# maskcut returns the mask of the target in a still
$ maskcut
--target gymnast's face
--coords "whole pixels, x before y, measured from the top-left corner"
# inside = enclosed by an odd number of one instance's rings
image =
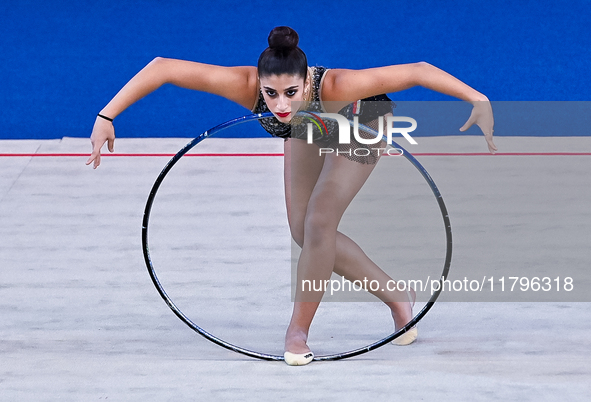
[[[280,74],[282,75],[273,75],[260,77],[261,91],[269,109],[281,123],[289,123],[297,110],[292,110],[292,102],[297,101],[302,101],[305,87],[305,81],[303,77],[295,75]]]

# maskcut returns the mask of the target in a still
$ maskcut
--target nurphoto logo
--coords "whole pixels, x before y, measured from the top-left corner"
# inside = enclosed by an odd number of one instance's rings
[[[417,128],[417,124],[416,120],[410,117],[389,115],[378,117],[378,135],[372,138],[364,138],[359,134],[360,125],[358,116],[353,116],[353,123],[346,117],[340,114],[334,113],[318,113],[317,116],[321,119],[334,119],[338,124],[339,132],[339,136],[338,140],[339,144],[351,144],[351,126],[353,126],[353,136],[358,143],[366,146],[346,151],[330,148],[320,148],[319,154],[338,153],[353,153],[357,156],[367,156],[370,152],[375,151],[389,155],[403,155],[403,150],[399,148],[371,148],[367,146],[375,145],[384,140],[384,121],[386,125],[385,132],[386,145],[393,145],[393,134],[400,134],[411,144],[415,145],[418,143],[408,134]],[[313,123],[307,123],[307,143],[311,145],[314,141],[313,136]],[[411,126],[403,127],[396,127],[395,122],[409,123]],[[367,132],[368,131],[362,127],[362,131]]]

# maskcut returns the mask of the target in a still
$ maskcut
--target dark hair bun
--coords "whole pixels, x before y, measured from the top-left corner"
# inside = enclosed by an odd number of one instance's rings
[[[291,75],[296,75],[305,79],[307,77],[308,69],[307,59],[305,53],[298,47],[299,37],[295,30],[289,27],[283,26],[273,28],[268,37],[269,46],[260,55],[257,66],[259,77],[264,77],[274,75],[280,75],[284,74]]]
[[[289,51],[293,49],[297,48],[299,41],[299,37],[296,31],[289,27],[281,26],[273,29],[270,33],[268,38],[269,48],[280,51]]]

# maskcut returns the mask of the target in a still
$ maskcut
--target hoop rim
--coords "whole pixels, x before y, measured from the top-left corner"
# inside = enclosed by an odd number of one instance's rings
[[[280,361],[285,360],[283,356],[268,354],[247,349],[227,342],[217,337],[200,327],[187,317],[175,304],[165,291],[157,276],[150,257],[148,237],[149,220],[152,206],[161,183],[172,168],[186,153],[206,138],[210,137],[227,128],[253,120],[273,117],[272,112],[266,112],[242,116],[218,125],[202,133],[187,144],[169,160],[156,179],[149,194],[144,211],[142,225],[142,249],[145,263],[151,279],[158,292],[168,306],[179,319],[196,332],[208,340],[227,349],[255,358],[272,361]],[[357,349],[329,355],[315,356],[313,360],[320,361],[338,360],[357,356],[376,349],[388,343],[402,335],[416,325],[427,313],[433,306],[442,291],[442,286],[439,286],[425,305],[404,327],[397,331],[376,342]],[[414,157],[398,144],[392,141],[392,145],[403,151],[403,155],[416,167],[429,185],[438,203],[443,219],[446,236],[446,255],[443,270],[439,280],[440,282],[448,276],[451,263],[452,249],[452,238],[451,225],[446,207],[442,197],[433,180],[426,170]],[[369,128],[365,128],[374,132]]]

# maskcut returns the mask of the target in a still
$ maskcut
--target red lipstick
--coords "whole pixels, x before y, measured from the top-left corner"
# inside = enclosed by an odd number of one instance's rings
[[[288,117],[290,114],[290,112],[285,112],[287,113],[276,113],[277,115],[278,116],[282,118]]]

